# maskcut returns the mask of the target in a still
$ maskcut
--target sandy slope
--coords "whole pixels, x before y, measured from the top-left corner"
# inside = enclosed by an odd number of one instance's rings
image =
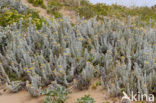
[[[31,4],[27,1],[29,0],[21,0],[23,4],[27,5],[29,8],[34,9],[39,11],[39,15],[43,17],[49,17],[51,16],[47,13],[46,9],[44,9],[40,7],[35,7]],[[44,3],[47,7],[47,0],[44,0]]]
[[[48,14],[46,9],[39,7],[35,7],[26,0],[21,0],[23,4],[27,5],[29,8],[39,11],[39,15],[43,17],[49,18],[50,16],[50,14]],[[65,16],[66,17],[70,18],[71,20],[71,22],[75,24],[77,21],[77,17],[75,16],[77,16],[75,11],[66,9],[63,7],[59,12]],[[48,0],[44,0],[44,3],[47,8],[48,5]]]
[[[76,24],[77,20],[77,15],[75,11],[73,10],[69,10],[65,8],[62,8],[59,12],[65,16],[65,17],[70,18],[70,19],[72,23]]]
[[[44,97],[33,98],[28,92],[24,91],[21,91],[17,93],[7,93],[1,96],[0,97],[0,103],[43,103],[43,101]]]
[[[111,102],[110,99],[105,95],[107,95],[106,91],[105,91],[100,87],[96,88],[98,89],[94,89],[90,88],[87,90],[80,91],[76,89],[74,89],[72,90],[72,94],[68,95],[66,102],[67,103],[74,103],[78,100],[77,99],[82,97],[86,95],[90,95],[93,99],[94,97],[94,99],[96,102],[97,103],[103,103],[107,101],[109,101],[109,103],[116,103],[112,101],[115,100],[113,101],[117,101],[115,102],[118,103],[117,100],[118,99],[113,99]]]
[[[73,92],[67,96],[67,99],[65,103],[74,103],[78,100],[77,99],[82,97],[86,95],[90,95],[96,102],[97,103],[102,103],[108,101],[110,102],[108,103],[119,103],[118,99],[116,98],[113,99],[112,97],[111,99],[107,97],[107,93],[100,87],[96,88],[98,89],[92,89],[91,87],[87,90],[80,91],[76,89],[72,89],[71,91]],[[27,91],[23,90],[19,91],[21,92],[15,93],[11,93],[8,91],[0,95],[0,103],[43,103],[44,101],[44,96],[38,97],[32,97]]]

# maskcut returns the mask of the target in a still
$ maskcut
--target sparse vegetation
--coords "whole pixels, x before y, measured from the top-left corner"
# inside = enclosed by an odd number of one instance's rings
[[[92,83],[92,88],[95,89],[102,84],[101,83],[99,80],[98,82],[97,82],[93,84]]]
[[[60,9],[60,8],[65,7],[70,10],[75,10],[81,17],[85,17],[85,19],[87,19],[91,18],[95,16],[97,16],[98,19],[104,19],[101,17],[105,16],[109,16],[107,17],[113,18],[114,16],[119,19],[122,20],[127,18],[127,16],[135,17],[139,17],[140,20],[146,22],[148,25],[151,18],[154,22],[152,24],[153,27],[155,20],[156,22],[156,12],[155,14],[156,7],[154,6],[150,8],[148,7],[144,7],[128,8],[123,6],[113,5],[109,6],[105,4],[98,4],[94,5],[88,2],[88,0],[81,0],[76,2],[76,1],[69,4],[70,0],[57,0],[53,1],[48,1],[52,3],[51,4],[50,8],[51,8],[53,4],[53,7],[56,11],[55,12]],[[52,12],[54,10],[50,10],[50,9],[48,10]]]
[[[49,1],[48,4],[47,12],[54,16],[54,17],[58,18],[62,16],[63,15],[59,13],[59,11],[63,6],[63,4],[58,0],[51,0],[53,1]]]
[[[46,95],[44,102],[45,103],[64,103],[68,94],[72,92],[68,91],[65,87],[59,87],[57,88],[53,89],[55,90],[49,90],[51,91],[48,90],[43,93],[44,94]]]

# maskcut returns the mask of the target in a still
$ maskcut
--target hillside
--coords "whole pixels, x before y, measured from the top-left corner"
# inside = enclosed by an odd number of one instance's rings
[[[55,18],[59,18],[63,15],[67,17],[70,17],[74,24],[76,23],[77,17],[75,16],[80,15],[80,17],[85,17],[83,18],[88,19],[93,17],[96,15],[98,19],[103,19],[102,16],[106,16],[110,18],[114,18],[114,16],[119,19],[122,20],[127,18],[127,16],[130,16],[135,18],[139,17],[138,19],[142,20],[140,21],[145,21],[148,25],[151,18],[155,23],[156,19],[156,14],[155,10],[156,10],[155,6],[151,7],[152,8],[147,7],[129,8],[122,6],[115,5],[109,6],[108,6],[104,4],[98,4],[94,5],[90,3],[85,0],[81,0],[77,2],[76,0],[75,1],[67,0],[40,0],[43,2],[36,1],[33,5],[33,2],[29,2],[29,0],[20,0],[31,9],[34,9],[40,13],[38,14],[42,17],[49,17],[47,18],[54,16]],[[19,18],[22,16],[20,12],[20,14],[16,13],[16,16],[12,16],[11,15],[12,19],[10,17],[9,21],[6,20],[5,22],[9,24],[15,21],[19,21]],[[2,16],[5,15],[9,16],[12,14],[10,13],[15,13],[16,9],[15,11],[13,10],[6,12],[4,15],[2,12],[0,16],[5,20],[6,19]],[[40,21],[41,23],[41,20],[37,20],[37,18],[40,18],[35,15],[32,15],[31,13],[27,13],[34,18],[35,17],[33,16],[38,17],[33,21],[36,22],[38,25],[39,28],[42,24],[36,21]],[[152,24],[153,27],[156,24]],[[3,25],[5,24],[2,21]],[[2,25],[1,22],[0,25]],[[13,19],[14,21],[11,20]],[[27,16],[26,18],[28,18]]]

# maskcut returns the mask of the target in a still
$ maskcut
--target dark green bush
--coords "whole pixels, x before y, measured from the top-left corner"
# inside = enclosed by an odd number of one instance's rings
[[[46,8],[46,7],[43,0],[28,0],[28,2],[33,4],[35,6],[41,6],[42,8]]]
[[[46,96],[44,102],[45,103],[64,103],[68,94],[71,93],[64,87],[59,87],[53,90],[47,91],[49,92],[45,91],[43,94],[47,95]]]
[[[23,22],[24,27],[25,26],[28,26],[29,18],[30,16],[32,19],[32,23],[35,24],[36,24],[37,29],[40,29],[42,25],[42,22],[44,22],[44,19],[40,18],[39,14],[37,12],[30,10],[28,10],[28,12],[24,14],[18,13],[17,10],[13,10],[15,9],[11,10],[8,10],[4,12],[1,12],[0,15],[0,26],[5,27],[8,25],[11,25],[16,22],[19,22],[20,19],[24,19],[22,20],[26,22]]]

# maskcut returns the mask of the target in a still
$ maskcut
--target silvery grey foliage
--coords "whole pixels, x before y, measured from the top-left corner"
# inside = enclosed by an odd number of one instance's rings
[[[86,61],[86,65],[84,69],[83,69],[81,74],[80,74],[76,83],[76,87],[80,89],[80,90],[87,89],[88,89],[89,86],[94,74],[93,73],[93,65],[91,63],[87,62]]]
[[[18,12],[23,13],[27,11],[28,9],[28,7],[22,4],[20,0],[0,0],[0,11],[3,12],[9,8],[12,9],[16,9]]]
[[[9,83],[6,83],[7,88],[11,90],[13,92],[17,92],[22,88],[22,84],[24,84],[20,81],[13,81]]]
[[[145,28],[131,25],[130,19],[127,24],[115,19],[113,20],[106,19],[105,16],[103,21],[99,22],[96,19],[96,17],[91,19],[87,21],[79,18],[79,23],[73,26],[71,24],[69,20],[64,17],[63,16],[63,20],[59,21],[53,18],[53,22],[47,20],[47,24],[44,24],[41,30],[36,30],[36,26],[31,23],[31,17],[29,21],[29,26],[26,31],[23,31],[22,26],[16,27],[20,25],[15,24],[12,26],[4,28],[5,29],[0,28],[0,42],[5,41],[5,45],[1,45],[0,66],[0,70],[5,77],[9,88],[13,91],[18,91],[18,88],[20,88],[20,82],[13,81],[10,73],[16,74],[17,78],[22,78],[21,81],[24,81],[26,85],[26,89],[34,96],[41,95],[41,88],[48,85],[55,86],[53,85],[59,86],[57,85],[69,86],[73,80],[75,84],[79,89],[83,89],[88,88],[91,81],[94,77],[95,73],[99,73],[101,80],[102,86],[107,89],[110,95],[116,96],[120,94],[123,89],[125,92],[130,93],[130,91],[139,91],[140,93],[144,93],[155,92],[156,70],[156,30],[154,29]]]

